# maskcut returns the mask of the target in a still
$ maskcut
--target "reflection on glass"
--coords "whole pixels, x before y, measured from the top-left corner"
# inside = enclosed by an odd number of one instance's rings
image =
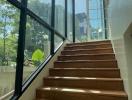
[[[86,5],[86,1],[88,0],[82,0],[84,1],[80,0],[75,0],[75,6],[76,4],[75,9],[75,15],[76,13],[75,18],[75,28],[76,42],[83,42],[88,40],[88,31],[87,33],[88,29],[88,21],[87,23],[88,19],[87,21],[87,15],[86,10],[87,12]]]
[[[63,41],[62,38],[61,38],[55,34],[55,43],[54,41],[55,45],[54,43],[55,47],[55,52],[57,48],[61,45]]]
[[[65,0],[55,0],[55,29],[63,35],[65,34]]]
[[[68,11],[67,18],[67,37],[71,42],[73,38],[73,25],[72,27],[73,23],[72,16],[73,18],[72,13],[72,0],[67,0]]]
[[[104,20],[103,5],[103,0],[90,0],[89,3],[89,7],[86,9],[88,9],[89,17],[88,15],[89,20],[88,23],[89,21],[89,26],[90,40],[104,40],[105,38],[104,24]]]
[[[51,23],[51,0],[28,0],[28,8],[30,9],[36,14],[49,24]]]
[[[42,26],[37,22],[30,17],[29,16],[27,17],[26,32],[25,48],[24,57],[25,55],[24,64],[24,75],[23,77],[24,81],[32,74],[30,73],[34,72],[39,65],[46,60],[46,59],[50,54],[50,41],[49,36],[50,38],[50,33],[47,29]]]
[[[15,8],[15,7],[11,5],[5,0],[0,0],[0,97],[8,93],[13,90],[14,90],[15,80],[16,64],[17,48],[18,35],[19,23],[19,10]]]
[[[103,0],[83,0],[85,1],[80,0],[76,0],[75,2],[76,6],[75,10],[76,10],[75,23],[76,21],[75,28],[76,38],[76,42],[84,42],[94,40],[103,40],[105,39],[105,35],[104,20],[103,3]],[[82,6],[77,6],[78,5],[84,5]]]
[[[19,0],[17,1],[21,2],[21,0]]]
[[[92,10],[99,9],[103,8],[102,4],[103,0],[88,0],[89,2],[89,9]]]
[[[89,19],[96,19],[98,16],[98,11],[96,10],[89,10]]]

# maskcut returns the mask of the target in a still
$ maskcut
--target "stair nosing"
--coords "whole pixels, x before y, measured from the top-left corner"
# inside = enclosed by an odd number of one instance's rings
[[[115,59],[111,59],[113,60],[73,60],[61,61],[58,60],[54,62],[60,63],[64,63],[77,62],[113,62],[111,61],[116,62],[118,61]]]
[[[109,71],[112,70],[117,71],[121,69],[117,68],[76,68],[72,67],[74,68],[49,68],[52,70],[91,70],[100,71],[105,70]]]
[[[81,44],[86,43],[90,43],[103,42],[107,42],[111,43],[111,41],[109,40],[106,40],[102,41],[94,41],[86,42],[82,42],[80,43],[79,44],[83,43]],[[73,43],[69,43],[66,45],[72,45],[77,44],[79,43]]]
[[[58,56],[60,57],[63,56],[61,57],[69,56],[67,57],[72,56],[97,56],[110,55],[116,55],[113,53],[101,53],[99,54],[80,54],[70,55],[66,54],[68,55],[62,55]]]
[[[105,78],[91,77],[68,77],[56,76],[58,77],[52,76],[47,76],[49,77],[44,77],[44,81],[45,79],[50,80],[48,79],[56,80],[84,80],[97,81],[118,81],[122,82],[123,80],[120,78]]]
[[[62,88],[64,93],[65,92],[69,92],[78,93],[91,94],[101,95],[105,95],[119,97],[127,97],[127,95],[125,91],[121,91],[113,90],[114,91],[110,90],[106,90],[92,89],[88,89],[74,88],[60,87],[50,87],[52,86],[48,87],[50,86],[44,86],[46,87],[39,88],[36,90],[49,91],[56,91],[61,92]],[[115,94],[115,92],[121,92],[119,94]],[[93,91],[101,91],[99,92],[91,92]],[[64,91],[64,89],[67,89],[67,91],[66,91]],[[72,89],[72,91],[68,91],[68,90],[69,90]],[[81,91],[85,91],[86,92],[81,92]],[[77,90],[79,91],[74,91]],[[110,92],[112,93],[107,93]]]
[[[67,46],[69,45],[65,46],[68,47],[76,47],[81,46],[79,47],[90,46],[95,46],[104,45],[108,45],[106,44],[111,45],[113,44],[110,43],[102,43],[98,44],[90,44],[78,45]]]
[[[65,50],[65,49],[62,51],[70,51],[68,52],[73,51],[84,51],[97,50],[102,50],[106,49],[104,50],[112,49],[113,51],[113,48],[94,48],[92,49],[82,49],[70,50]]]

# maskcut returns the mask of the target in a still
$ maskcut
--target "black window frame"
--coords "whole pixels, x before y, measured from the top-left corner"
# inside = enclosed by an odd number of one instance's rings
[[[67,39],[67,0],[65,0],[65,36],[61,35],[55,28],[55,0],[52,0],[51,9],[52,9],[51,14],[51,25],[50,25],[40,17],[30,10],[27,6],[28,0],[23,0],[19,1],[15,0],[7,0],[8,2],[20,10],[20,12],[19,35],[18,42],[17,57],[16,74],[15,77],[15,89],[13,97],[12,96],[11,100],[17,100],[23,93],[28,87],[37,76],[42,70],[46,64],[47,64],[57,51],[53,50],[55,49],[54,42],[54,36],[55,34],[59,37],[64,41]],[[51,45],[50,43],[51,47],[50,56],[47,58],[45,62],[44,62],[39,66],[38,67],[30,76],[28,80],[23,84],[23,71],[24,65],[23,67],[24,56],[25,42],[26,28],[27,16],[29,16],[34,20],[36,21],[41,25],[47,29],[51,32],[51,37],[50,35],[51,41]],[[57,50],[61,47],[60,45]]]

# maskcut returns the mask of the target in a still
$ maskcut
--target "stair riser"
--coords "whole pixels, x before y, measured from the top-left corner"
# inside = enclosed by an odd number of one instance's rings
[[[51,91],[41,90],[37,90],[37,95],[36,93],[37,98],[48,98],[45,100],[128,100],[127,97],[122,97],[114,96],[104,95],[90,94],[77,93],[67,92],[63,93],[65,92],[55,91]]]
[[[95,54],[108,53],[113,53],[113,50],[111,49],[101,49],[103,50],[99,49],[101,50],[87,50],[73,51],[62,51],[62,55],[71,55],[84,54]]]
[[[93,79],[89,80],[81,79],[82,80],[74,79],[51,79],[45,78],[44,80],[44,84],[45,86],[58,87],[62,87],[75,88],[79,88],[90,89],[94,89],[109,90],[124,90],[123,87],[123,82],[121,81],[109,81],[99,80]]]
[[[120,74],[119,70],[109,70],[111,71],[103,70],[66,70],[62,69],[61,71],[61,69],[57,70],[52,69],[48,72],[50,72],[50,76],[60,76],[65,77],[63,76],[72,77],[95,77],[102,78],[100,77],[105,78],[120,78]]]
[[[63,49],[65,50],[71,50],[84,49],[90,49],[103,48],[112,48],[112,45],[110,44],[104,44],[102,45],[94,45],[82,46],[74,46],[68,47],[68,46]]]
[[[117,68],[117,62],[115,61],[109,61],[105,62],[55,62],[54,65],[55,68],[84,68],[82,67],[89,68]]]
[[[100,55],[102,56],[98,55],[91,55],[93,56],[89,55],[86,56],[84,55],[80,56],[59,56],[58,59],[60,61],[75,60],[110,60],[115,59],[115,56],[113,55]]]
[[[109,41],[102,41],[100,42],[89,42],[81,43],[77,43],[67,44],[67,46],[71,46],[82,45],[95,45],[99,44],[97,45],[104,44],[111,44],[111,42]]]

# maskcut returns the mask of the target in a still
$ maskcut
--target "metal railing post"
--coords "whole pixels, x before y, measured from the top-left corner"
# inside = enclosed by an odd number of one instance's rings
[[[23,5],[24,5],[26,6],[22,8],[20,13],[20,17],[19,32],[18,46],[17,53],[17,61],[16,72],[15,87],[14,96],[19,96],[20,95],[22,91],[23,77],[23,69],[24,55],[25,41],[26,27],[26,21],[27,17],[26,19],[26,14],[27,0],[23,0],[21,1]]]
[[[108,39],[107,28],[107,22],[106,15],[106,11],[105,6],[106,8],[105,4],[105,0],[103,0],[103,6],[104,18],[104,23],[105,31],[104,29],[105,33],[105,39]]]
[[[73,16],[73,42],[75,42],[75,0],[73,0],[73,4],[72,8],[73,12],[72,10]]]
[[[65,0],[65,38],[67,38],[67,0]]]
[[[55,0],[52,0],[52,5],[51,18],[51,27],[55,28]],[[52,56],[54,53],[54,37],[55,31],[53,29],[51,32],[51,52],[50,52]]]

